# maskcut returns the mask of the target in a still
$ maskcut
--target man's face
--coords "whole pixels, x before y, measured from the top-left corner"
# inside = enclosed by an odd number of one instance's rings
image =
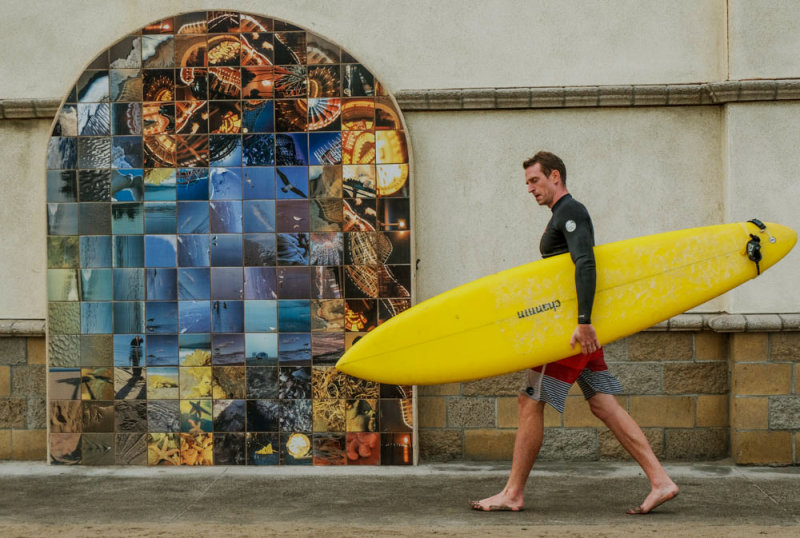
[[[534,196],[538,204],[552,207],[554,197],[556,190],[555,178],[559,174],[555,170],[551,172],[550,176],[546,176],[542,170],[540,163],[537,163],[525,169],[525,175],[528,192]]]

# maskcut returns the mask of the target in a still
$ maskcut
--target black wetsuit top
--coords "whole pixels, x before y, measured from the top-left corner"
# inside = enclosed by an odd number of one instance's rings
[[[591,324],[591,314],[594,298],[596,283],[596,269],[593,251],[594,241],[594,232],[592,222],[588,212],[584,206],[573,198],[570,194],[566,194],[556,202],[552,208],[552,216],[540,241],[540,254],[545,258],[569,252],[575,265],[575,277],[578,306],[578,324]]]

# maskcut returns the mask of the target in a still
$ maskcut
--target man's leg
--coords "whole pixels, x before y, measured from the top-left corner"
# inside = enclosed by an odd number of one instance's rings
[[[623,446],[640,465],[651,483],[651,492],[639,507],[629,510],[629,514],[645,514],[661,504],[675,497],[679,490],[676,484],[670,479],[665,470],[653,452],[642,430],[634,420],[618,403],[615,397],[609,394],[597,393],[588,400],[590,406],[593,413],[606,424]]]
[[[480,501],[473,501],[469,504],[475,509],[487,511],[498,510],[518,510],[522,508],[524,503],[524,490],[528,477],[537,457],[542,444],[544,421],[544,402],[534,400],[521,393],[518,398],[519,418],[519,426],[516,434],[511,471],[506,486],[500,493]]]

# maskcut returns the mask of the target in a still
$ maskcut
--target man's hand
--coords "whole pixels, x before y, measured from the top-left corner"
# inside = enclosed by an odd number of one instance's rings
[[[591,324],[578,324],[571,338],[570,345],[574,349],[576,343],[580,345],[581,349],[581,353],[585,355],[593,352],[599,349],[600,345],[594,328]]]

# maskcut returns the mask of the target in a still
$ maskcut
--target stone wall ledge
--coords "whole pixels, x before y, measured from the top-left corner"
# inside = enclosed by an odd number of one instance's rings
[[[645,331],[660,332],[696,332],[707,331],[719,333],[764,332],[800,332],[800,313],[762,314],[691,313],[679,315],[651,327]],[[0,337],[41,337],[45,335],[46,323],[43,319],[0,319]]]
[[[47,323],[42,319],[0,319],[0,337],[44,337]]]

